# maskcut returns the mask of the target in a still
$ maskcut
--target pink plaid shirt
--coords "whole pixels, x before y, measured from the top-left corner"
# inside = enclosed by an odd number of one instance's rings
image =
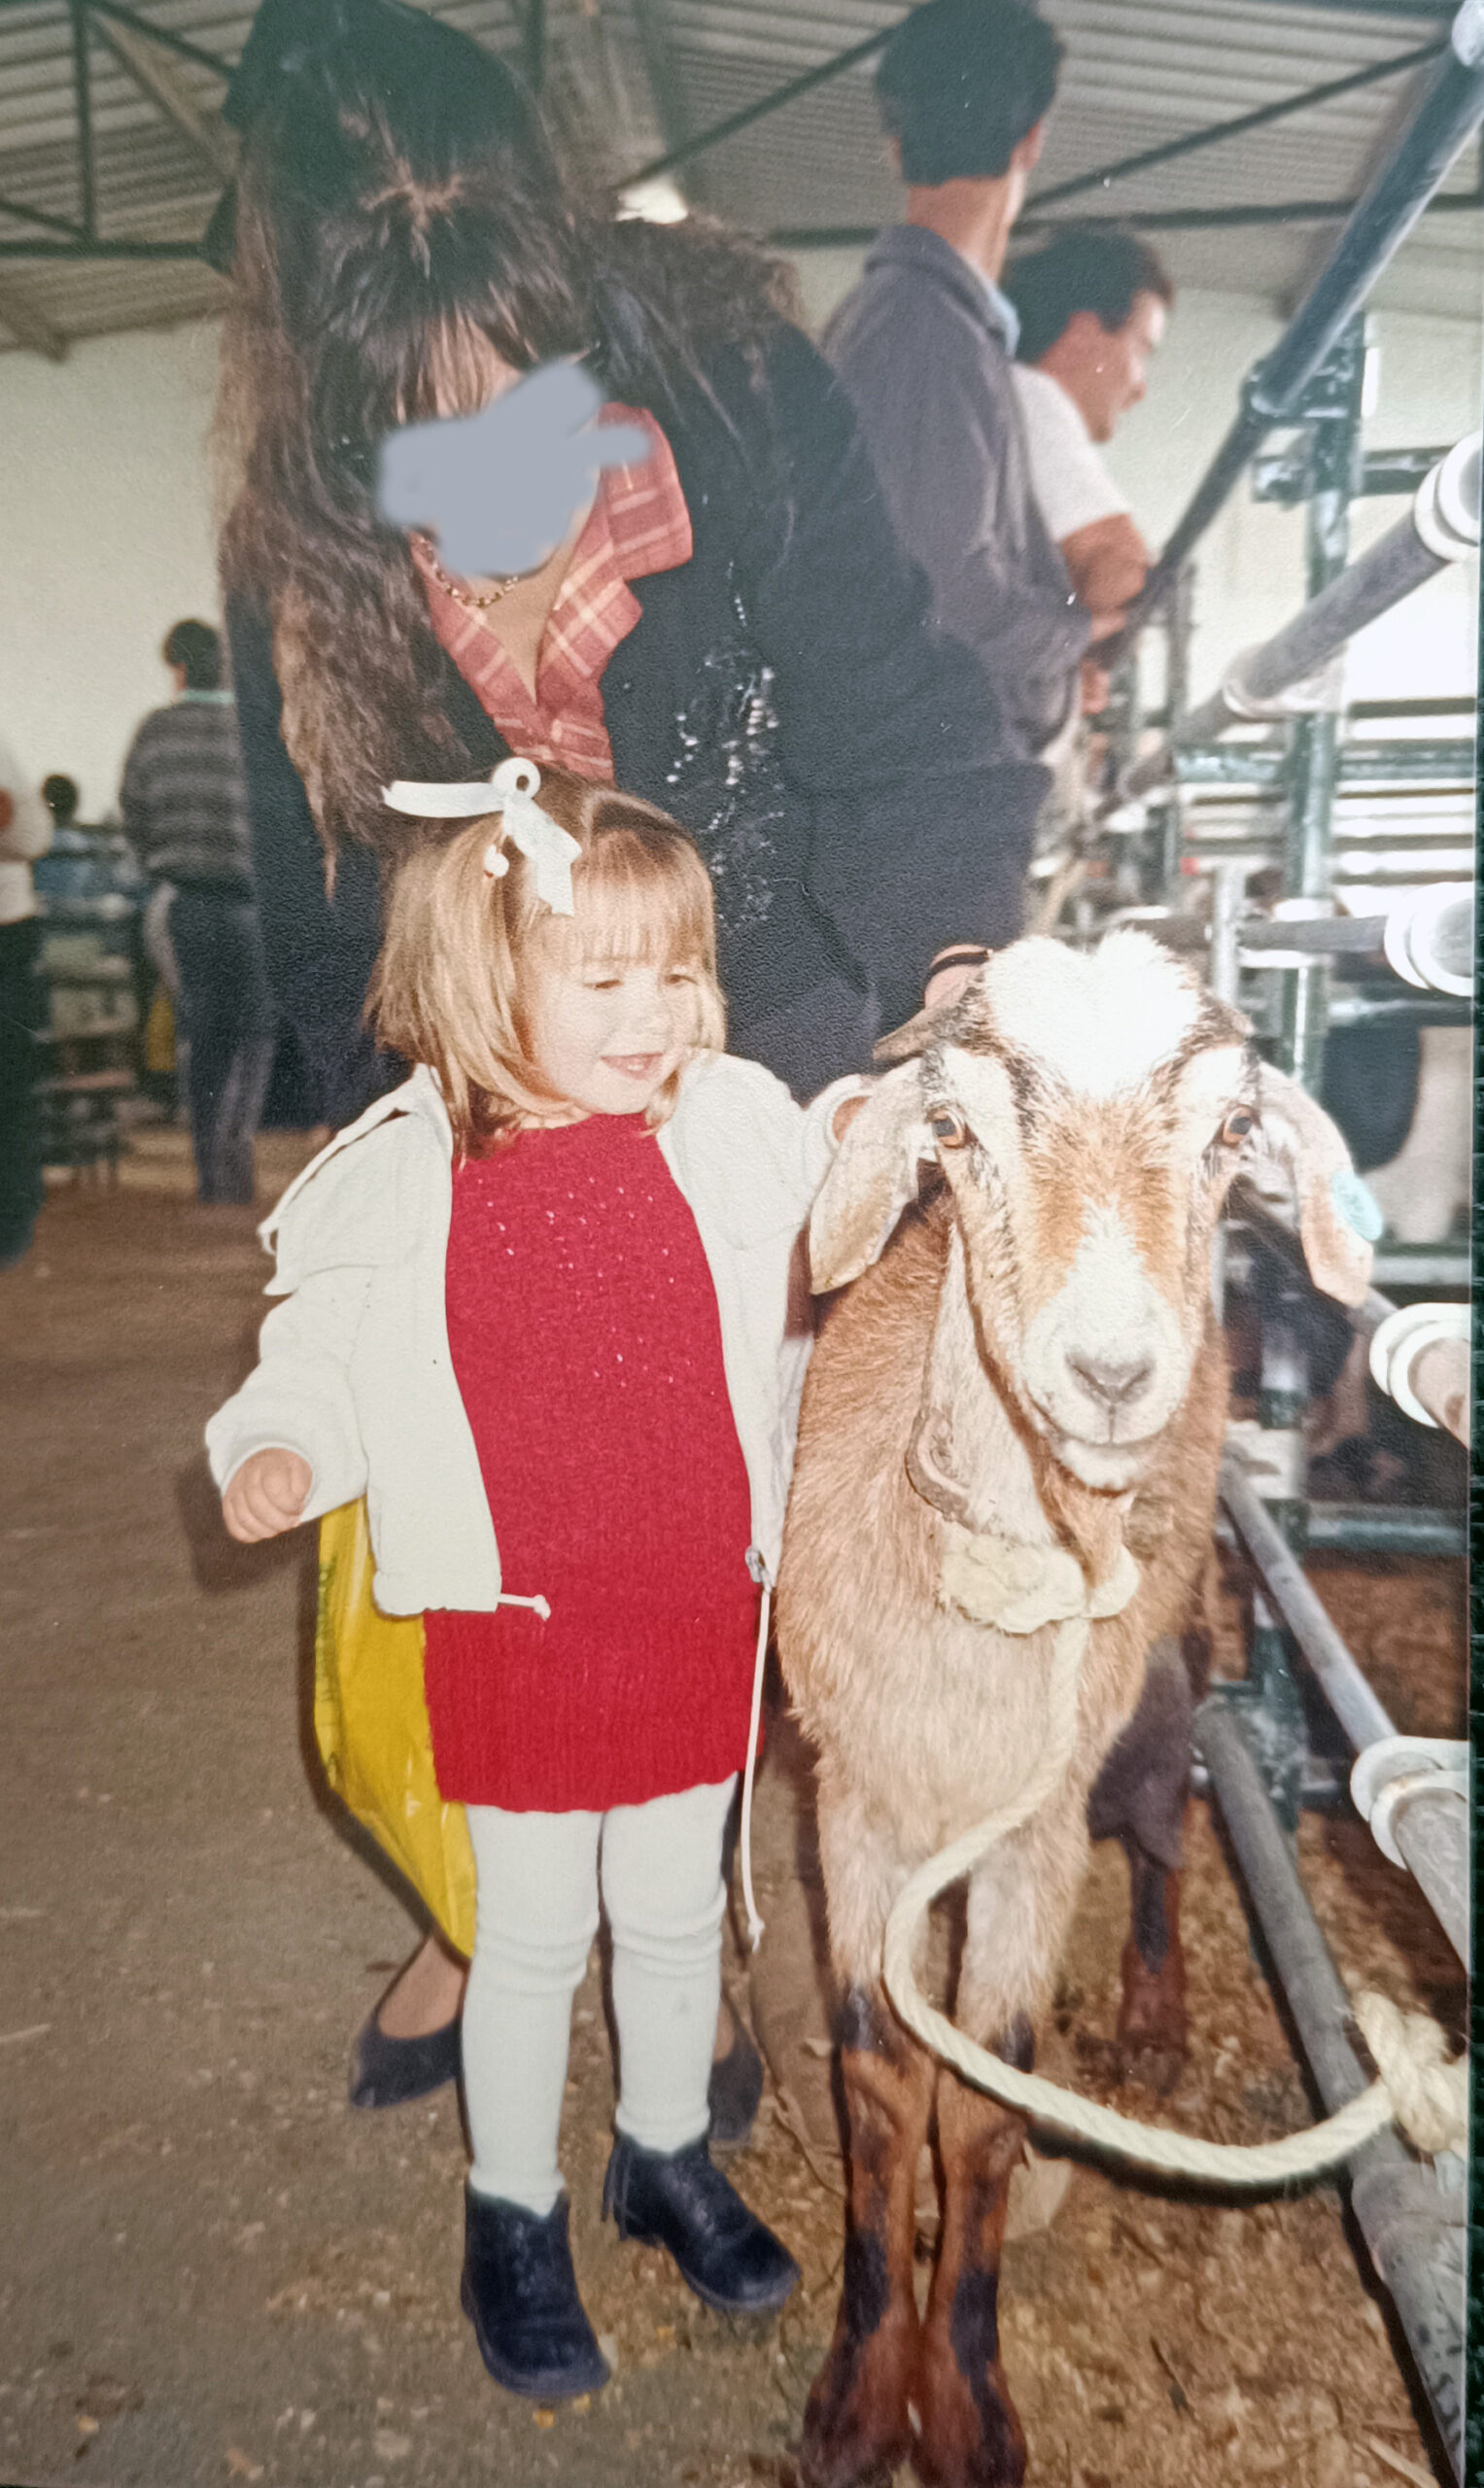
[[[641,608],[628,582],[685,563],[693,552],[691,524],[673,452],[660,425],[644,410],[610,403],[601,411],[599,422],[638,422],[651,438],[652,455],[639,465],[601,470],[598,494],[556,598],[541,640],[534,701],[512,661],[489,629],[437,584],[415,546],[434,634],[515,753],[562,766],[588,779],[611,780],[614,765],[604,714],[601,679],[614,650],[638,620]]]

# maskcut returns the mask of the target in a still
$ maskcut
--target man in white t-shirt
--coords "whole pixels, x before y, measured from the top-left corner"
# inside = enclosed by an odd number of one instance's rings
[[[1174,287],[1154,250],[1129,232],[1072,226],[1011,264],[1003,284],[1019,316],[1020,331],[1014,379],[1022,405],[1033,491],[1082,604],[1102,614],[1122,609],[1142,585],[1152,555],[1099,454],[1124,413],[1144,397],[1148,361],[1160,344]]]

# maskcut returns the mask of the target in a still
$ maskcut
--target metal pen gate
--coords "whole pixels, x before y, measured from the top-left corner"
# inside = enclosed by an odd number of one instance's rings
[[[1336,812],[1363,787],[1377,801],[1400,786],[1472,803],[1475,742],[1451,726],[1460,702],[1386,713],[1414,732],[1351,738],[1335,660],[1352,635],[1479,543],[1479,437],[1438,452],[1362,454],[1365,295],[1484,112],[1484,8],[1460,10],[1448,56],[1280,340],[1246,378],[1233,424],[1151,575],[1136,622],[1157,621],[1166,634],[1164,732],[1150,749],[1133,632],[1119,674],[1110,786],[1091,836],[1110,867],[1115,915],[1156,916],[1191,869],[1210,878],[1209,917],[1172,912],[1148,929],[1208,944],[1211,985],[1250,1010],[1276,1059],[1310,1088],[1318,1085],[1329,1024],[1467,1022],[1473,986],[1473,846],[1395,860],[1407,891],[1365,916],[1336,914]],[[1257,1580],[1247,1676],[1213,1687],[1195,1724],[1203,1779],[1225,1823],[1265,1951],[1327,2113],[1355,2097],[1369,2077],[1344,1987],[1298,1878],[1293,1839],[1301,1803],[1334,1795],[1334,1768],[1311,1752],[1302,1689],[1321,1697],[1354,1760],[1349,1789],[1386,1855],[1414,1877],[1466,1968],[1470,1957],[1468,1745],[1399,1736],[1301,1570],[1305,1548],[1465,1553],[1463,1515],[1402,1507],[1315,1505],[1307,1495],[1300,1426],[1309,1387],[1300,1336],[1283,1294],[1309,1286],[1295,1239],[1268,1205],[1249,1199],[1227,1221],[1224,1251],[1283,1274],[1264,1324],[1257,1428],[1238,1429],[1223,1471],[1222,1524],[1251,1559]],[[1397,2313],[1455,2475],[1466,2476],[1464,2377],[1467,2201],[1465,2166],[1447,2155],[1429,2164],[1389,2131],[1359,2154],[1347,2176],[1354,2216]],[[1290,624],[1231,668],[1220,692],[1192,710],[1185,704],[1191,552],[1245,472],[1259,496],[1304,505],[1308,601]],[[1468,1438],[1468,1255],[1458,1241],[1378,1254],[1376,1278],[1407,1296],[1404,1307],[1376,1289],[1350,1319],[1368,1343],[1371,1376],[1411,1417]],[[1413,506],[1372,550],[1347,565],[1350,505],[1359,495],[1405,492]],[[1240,791],[1260,829],[1223,838],[1198,813],[1208,792]],[[1063,883],[1076,940],[1110,920],[1073,872]],[[1247,881],[1260,865],[1282,881],[1275,912],[1250,911]],[[1370,980],[1357,991],[1330,994],[1332,962],[1365,959]],[[1278,455],[1260,455],[1276,430],[1293,435]],[[1257,724],[1267,733],[1233,744],[1222,738]]]

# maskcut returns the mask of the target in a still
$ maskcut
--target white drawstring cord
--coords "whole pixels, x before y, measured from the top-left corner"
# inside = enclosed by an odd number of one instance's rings
[[[756,1953],[765,1927],[758,1913],[752,1879],[751,1815],[760,1727],[762,1700],[771,1620],[771,1585],[765,1576],[760,1581],[761,1599],[746,1757],[742,1787],[741,1820],[741,1877],[750,1951]]]
[[[501,1594],[497,1601],[498,1605],[523,1607],[531,1609],[543,1621],[549,1620],[551,1613],[549,1602],[540,1594],[531,1597],[509,1594]]]

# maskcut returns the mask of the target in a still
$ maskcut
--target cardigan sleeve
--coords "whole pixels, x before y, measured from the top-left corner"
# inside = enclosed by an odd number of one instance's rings
[[[298,1451],[310,1464],[315,1479],[302,1518],[315,1518],[365,1491],[366,1459],[352,1380],[352,1359],[377,1272],[411,1256],[442,1157],[424,1126],[411,1114],[394,1114],[361,1135],[332,1146],[291,1190],[262,1231],[273,1238],[276,1266],[267,1291],[280,1299],[261,1324],[259,1362],[239,1390],[210,1420],[205,1434],[214,1475],[223,1490],[244,1461],[262,1448],[285,1447]]]
[[[779,1079],[759,1062],[723,1053],[701,1059],[689,1073],[677,1119],[687,1169],[702,1189],[709,1212],[734,1243],[748,1244],[773,1233],[802,1229],[840,1145],[833,1129],[834,1114],[846,1098],[868,1094],[873,1083],[859,1074],[845,1074],[802,1107]]]
[[[932,627],[927,579],[900,548],[847,392],[802,332],[785,328],[770,351],[761,403],[769,409],[768,486],[754,497],[751,527],[738,551],[750,578],[761,647],[776,672],[783,765],[813,808],[811,890],[876,988],[888,1025],[915,1011],[934,952],[954,939],[1005,944],[1018,933],[1022,882],[1048,773],[1009,756],[999,707],[978,658]]]
[[[313,1480],[300,1520],[316,1519],[365,1492],[367,1465],[349,1376],[350,1360],[372,1280],[369,1269],[343,1266],[314,1272],[268,1313],[259,1335],[259,1361],[239,1390],[207,1423],[206,1441],[213,1475],[222,1492],[249,1458],[269,1447],[298,1452],[309,1463]]]
[[[320,1084],[322,1117],[333,1125],[348,1122],[404,1074],[404,1065],[378,1052],[362,1017],[366,986],[382,935],[378,865],[366,847],[347,845],[338,855],[333,897],[327,888],[325,857],[305,790],[281,737],[281,697],[274,672],[271,626],[265,614],[234,600],[228,604],[227,621],[252,842],[255,882],[269,978],[276,1001],[298,1034]]]

